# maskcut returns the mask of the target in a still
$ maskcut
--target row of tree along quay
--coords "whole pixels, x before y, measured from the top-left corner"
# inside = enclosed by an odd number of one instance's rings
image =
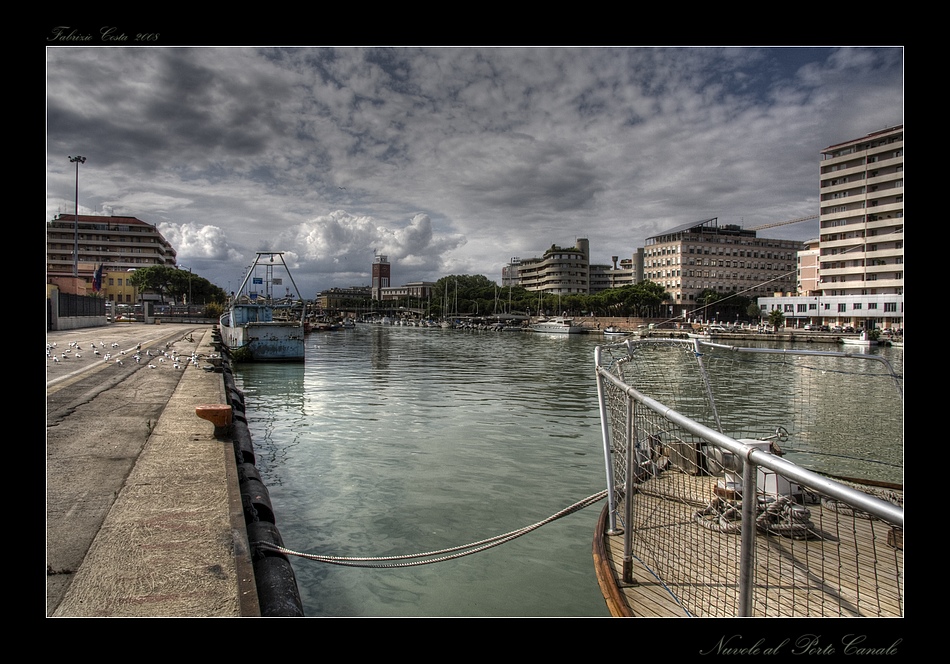
[[[337,299],[331,311],[321,311],[319,299],[302,304],[312,313],[365,312],[374,307],[394,310],[405,309],[436,318],[464,315],[492,316],[497,314],[590,316],[594,317],[663,319],[671,314],[671,296],[657,283],[650,281],[603,290],[592,294],[560,294],[531,291],[521,286],[500,286],[483,275],[448,275],[437,280],[425,298],[407,296],[383,303],[369,301],[369,296]],[[187,303],[189,315],[198,313],[207,318],[217,318],[226,306],[229,293],[192,271],[166,266],[151,266],[131,272],[128,279],[141,295],[159,305],[173,306]],[[715,318],[722,321],[759,321],[761,314],[754,300],[739,294],[724,294],[708,289],[699,294],[688,318],[703,320]],[[157,312],[175,315],[175,310]]]

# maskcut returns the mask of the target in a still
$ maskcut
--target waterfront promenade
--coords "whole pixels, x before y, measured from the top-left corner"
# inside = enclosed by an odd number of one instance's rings
[[[227,402],[222,374],[213,370],[207,359],[215,353],[211,325],[118,323],[102,327],[47,333],[47,404],[46,485],[47,561],[46,617],[232,617],[261,615],[239,491],[233,443],[215,436],[215,425],[195,415],[197,405]]]

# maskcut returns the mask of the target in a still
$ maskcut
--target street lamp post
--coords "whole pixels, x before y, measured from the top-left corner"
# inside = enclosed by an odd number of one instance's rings
[[[81,156],[71,157],[69,157],[70,162],[76,164],[75,191],[75,214],[74,219],[75,223],[74,232],[74,254],[73,277],[78,278],[78,203],[78,183],[79,165],[86,162],[86,158]]]
[[[189,289],[188,306],[189,316],[190,314],[190,310],[192,303],[192,270],[190,267],[178,265],[178,269],[187,269],[189,272]]]

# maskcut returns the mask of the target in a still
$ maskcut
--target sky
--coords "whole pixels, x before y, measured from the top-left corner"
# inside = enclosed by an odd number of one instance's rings
[[[368,286],[375,254],[389,257],[393,286],[455,274],[481,274],[500,284],[502,269],[513,257],[539,257],[550,245],[573,246],[577,238],[588,238],[594,264],[632,256],[647,238],[673,227],[710,218],[748,228],[817,215],[819,154],[826,147],[904,123],[904,56],[903,47],[109,47],[68,45],[47,47],[47,220],[74,212],[78,177],[70,156],[85,156],[78,175],[79,213],[132,216],[156,226],[177,251],[178,263],[227,290],[235,290],[258,251],[282,251],[302,296],[309,300],[328,287]],[[758,236],[804,240],[818,237],[817,220],[760,230]]]

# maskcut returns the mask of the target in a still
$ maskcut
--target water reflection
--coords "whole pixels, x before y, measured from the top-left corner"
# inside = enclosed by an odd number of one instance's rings
[[[593,348],[604,340],[594,336],[478,332],[365,325],[358,328],[308,335],[306,365],[238,365],[235,378],[246,398],[248,417],[262,478],[269,487],[283,541],[291,549],[334,556],[376,556],[417,553],[466,544],[533,524],[604,488],[601,435],[593,367]],[[595,505],[486,552],[436,565],[385,570],[341,567],[294,558],[294,567],[307,616],[608,616],[594,575],[590,549],[595,520],[602,505]],[[772,384],[775,396],[792,397],[803,385]],[[835,429],[840,423],[818,417],[809,427]],[[748,386],[734,398],[741,406],[756,386]],[[803,441],[802,457],[812,457],[811,442]]]

